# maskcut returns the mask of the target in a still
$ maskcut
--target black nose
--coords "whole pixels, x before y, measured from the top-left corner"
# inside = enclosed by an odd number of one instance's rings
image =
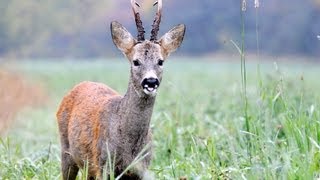
[[[157,88],[159,85],[159,80],[156,78],[147,78],[142,81],[142,86],[144,87]]]

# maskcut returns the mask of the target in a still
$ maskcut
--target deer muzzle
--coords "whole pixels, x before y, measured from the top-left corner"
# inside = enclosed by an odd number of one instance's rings
[[[158,87],[159,87],[160,83],[158,79],[159,78],[149,77],[151,78],[146,78],[142,81],[141,86],[142,84],[143,90],[144,92],[149,95],[155,95]]]

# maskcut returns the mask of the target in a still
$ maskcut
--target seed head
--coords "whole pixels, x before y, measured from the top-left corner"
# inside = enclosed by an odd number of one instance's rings
[[[246,11],[246,0],[242,0],[242,6],[241,7],[242,11]]]
[[[255,8],[259,8],[260,4],[259,0],[254,0],[254,6]]]

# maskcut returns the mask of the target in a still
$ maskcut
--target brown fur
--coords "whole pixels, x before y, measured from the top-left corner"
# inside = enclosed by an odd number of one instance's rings
[[[86,159],[90,165],[89,174],[100,175],[98,154],[101,154],[101,150],[99,150],[97,145],[100,132],[100,116],[103,110],[103,107],[108,106],[110,99],[120,97],[117,93],[103,84],[88,82],[83,82],[78,85],[66,96],[64,98],[57,113],[57,116],[61,138],[62,148],[62,157],[67,156],[72,156],[76,164],[83,168]],[[76,143],[72,149],[70,149],[70,143]],[[77,153],[79,156],[72,155]]]
[[[115,174],[116,176],[123,172],[132,162],[136,157],[151,141],[150,121],[155,100],[156,92],[148,93],[142,85],[143,80],[146,80],[150,74],[159,81],[159,86],[162,78],[162,65],[158,64],[159,60],[164,60],[168,55],[179,47],[182,41],[185,29],[185,25],[180,25],[165,35],[160,42],[153,42],[146,40],[142,42],[138,43],[124,27],[120,23],[113,22],[111,25],[112,37],[115,44],[127,57],[131,65],[130,78],[128,89],[125,95],[121,96],[116,92],[104,84],[92,82],[83,82],[76,86],[63,98],[57,114],[61,145],[61,162],[63,179],[75,179],[79,169],[88,164],[88,170],[89,178],[102,178],[102,173],[107,160],[108,149],[112,157],[111,159],[115,158]],[[145,153],[146,157],[135,167],[125,174],[121,179],[141,179],[143,175],[150,163],[151,157],[151,149],[149,148]],[[139,60],[140,66],[133,65],[133,60]],[[166,52],[162,51],[166,48]]]

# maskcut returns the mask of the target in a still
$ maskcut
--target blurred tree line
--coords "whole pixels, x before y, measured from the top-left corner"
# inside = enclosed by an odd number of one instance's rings
[[[0,5],[0,56],[31,57],[95,57],[114,56],[119,54],[114,47],[110,37],[109,23],[113,20],[117,20],[127,27],[132,34],[136,35],[135,26],[131,11],[129,0],[124,1],[108,0],[99,1],[81,0],[60,0],[48,1],[30,0],[26,1],[16,0],[1,0]],[[246,30],[245,34],[247,51],[255,52],[257,48],[256,43],[256,31],[258,29],[260,52],[266,54],[320,56],[320,41],[316,38],[320,33],[320,0],[284,0],[280,1],[274,0],[260,0],[260,9],[255,9],[252,1],[247,1],[247,9],[244,15]],[[241,25],[240,10],[240,1],[229,0],[219,1],[208,0],[192,1],[174,0],[176,1],[164,1],[163,18],[160,32],[162,34],[178,23],[183,23],[187,25],[187,32],[184,44],[179,54],[190,55],[211,54],[217,52],[229,53],[236,51],[230,40],[240,42]],[[137,1],[144,5],[141,10],[145,28],[148,35],[155,12],[151,0]]]

